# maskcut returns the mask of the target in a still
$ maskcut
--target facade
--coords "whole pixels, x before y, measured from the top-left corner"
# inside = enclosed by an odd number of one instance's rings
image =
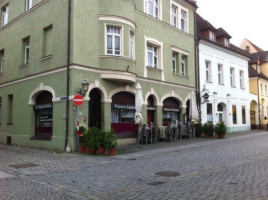
[[[252,128],[265,128],[266,130],[266,125],[268,122],[267,118],[268,116],[268,88],[267,90],[268,84],[268,52],[266,51],[261,51],[263,52],[259,52],[253,53],[251,55],[251,59],[249,62],[250,66],[249,67],[250,92],[255,94],[258,95],[258,106],[259,104],[258,111],[259,115],[258,116],[258,121],[261,123],[255,124],[257,123],[252,123]],[[255,114],[254,109],[255,105],[251,105],[251,113],[252,117]]]
[[[77,143],[76,126],[77,121],[89,126],[96,126],[103,129],[115,129],[120,144],[136,142],[137,136],[137,127],[134,123],[136,83],[141,83],[143,98],[143,123],[152,122],[158,125],[166,125],[169,121],[177,119],[184,122],[188,118],[189,94],[196,89],[195,74],[195,50],[194,23],[196,4],[191,0],[92,0],[27,0],[23,1],[11,0],[1,0],[0,5],[2,18],[0,32],[0,50],[1,64],[0,87],[0,143],[19,145],[57,150],[63,150],[68,142],[74,149]],[[73,105],[73,96],[79,93],[83,79],[90,83],[84,98],[84,104],[79,107]]]
[[[240,48],[248,52],[249,53],[253,53],[262,52],[263,50],[259,47],[250,41],[248,39],[244,38],[240,46]]]
[[[224,29],[220,28],[217,29],[208,22],[198,15],[197,16],[197,32],[199,40],[199,55],[200,93],[203,97],[205,93],[209,95],[208,99],[201,98],[201,115],[202,123],[206,123],[209,122],[215,124],[220,121],[224,121],[226,123],[228,132],[232,132],[248,130],[250,129],[251,122],[250,113],[250,106],[251,102],[257,102],[257,96],[250,93],[249,91],[248,68],[248,62],[250,59],[250,55],[246,52],[233,45],[229,41],[231,37]]]

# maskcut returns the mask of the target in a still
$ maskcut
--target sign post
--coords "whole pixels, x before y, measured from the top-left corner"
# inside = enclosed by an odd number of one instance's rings
[[[77,106],[81,106],[83,103],[83,96],[81,95],[75,95],[73,99],[74,104]]]
[[[79,147],[79,142],[80,144],[79,135],[77,133],[79,130],[79,111],[80,113],[79,109],[79,105],[80,107],[83,103],[83,96],[81,95],[75,95],[73,99],[73,103],[76,105],[76,109],[77,113],[76,120],[77,124],[76,122],[76,129],[75,134],[76,132],[75,136],[78,138],[77,141],[78,145],[77,143],[77,150]]]

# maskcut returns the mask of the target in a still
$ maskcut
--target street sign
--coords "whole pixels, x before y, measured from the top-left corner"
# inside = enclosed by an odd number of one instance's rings
[[[204,99],[208,99],[209,97],[208,93],[205,93],[203,96]]]
[[[73,99],[73,101],[76,106],[79,106],[83,104],[83,96],[79,95],[75,95]]]

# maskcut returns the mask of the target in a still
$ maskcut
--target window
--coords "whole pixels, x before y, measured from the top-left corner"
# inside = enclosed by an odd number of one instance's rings
[[[129,56],[131,59],[135,59],[135,39],[134,34],[131,30],[130,32],[129,39]]]
[[[153,68],[158,68],[158,48],[149,44],[147,46],[147,66]]]
[[[220,64],[218,64],[218,84],[222,85],[223,83],[224,85],[223,78],[223,66]]]
[[[8,103],[7,110],[8,108],[7,117],[7,125],[12,125],[13,123],[13,94],[9,94],[11,95],[8,95]]]
[[[243,89],[244,89],[244,72],[242,71],[240,71],[240,88]]]
[[[257,67],[257,71],[259,74],[261,70],[260,69],[260,65],[258,63]]]
[[[263,84],[260,84],[261,94],[262,96],[263,94]]]
[[[233,120],[233,124],[237,124],[237,120],[236,109],[236,105],[232,105],[232,110]]]
[[[173,52],[172,55],[172,67],[173,73],[178,73],[179,69],[178,71],[178,64],[177,66],[178,62],[177,61],[178,57],[178,53],[177,52]]]
[[[242,123],[245,124],[246,124],[246,115],[245,106],[242,106]]]
[[[187,56],[183,55],[181,57],[181,75],[185,76],[186,74],[186,70],[187,60]]]
[[[2,97],[0,97],[0,127],[2,123]]]
[[[235,87],[235,72],[234,68],[230,68],[230,83],[231,87]]]
[[[159,17],[159,0],[145,0],[145,13],[149,15],[158,19]]]
[[[26,0],[26,11],[30,10],[32,7],[32,0]]]
[[[225,38],[224,39],[224,45],[227,47],[229,47],[229,39]]]
[[[43,56],[53,55],[52,54],[52,36],[53,26],[51,25],[49,26],[45,28],[44,27],[43,34],[44,34],[43,37],[44,35],[43,42]]]
[[[2,19],[1,23],[1,27],[5,26],[8,22],[8,11],[9,9],[7,4],[6,6],[2,7],[1,11]]]
[[[215,36],[214,32],[209,31],[209,38],[211,41],[215,41]]]
[[[25,38],[23,41],[24,45],[24,64],[28,64],[29,62],[30,48],[30,37],[27,37],[29,38]]]
[[[3,74],[4,72],[4,49],[0,51],[0,74]]]
[[[211,103],[207,103],[207,122],[213,122],[212,108],[212,104]]]
[[[268,95],[267,92],[267,85],[265,85],[265,95],[267,96]]]
[[[171,10],[171,25],[177,28],[178,27],[177,23],[179,22],[177,22],[178,12],[178,8],[174,5],[172,5]]]
[[[181,10],[181,25],[180,29],[183,31],[187,32],[187,12],[183,10]]]
[[[107,48],[106,52],[107,54],[116,55],[121,55],[121,28],[119,27],[111,26],[107,26]]]
[[[206,69],[206,82],[212,82],[211,71],[211,62],[209,61],[205,61]]]

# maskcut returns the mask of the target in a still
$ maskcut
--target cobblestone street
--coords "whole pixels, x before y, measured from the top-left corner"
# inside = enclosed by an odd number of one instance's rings
[[[153,149],[127,154],[123,154],[112,157],[102,156],[91,156],[75,154],[56,153],[38,149],[0,145],[0,199],[6,200],[23,199],[111,199],[135,199],[158,200],[197,199],[268,199],[268,135],[266,131],[257,133],[228,138],[223,140],[213,139],[197,142],[191,142],[192,138],[186,145],[182,142],[173,143],[171,147]]]

